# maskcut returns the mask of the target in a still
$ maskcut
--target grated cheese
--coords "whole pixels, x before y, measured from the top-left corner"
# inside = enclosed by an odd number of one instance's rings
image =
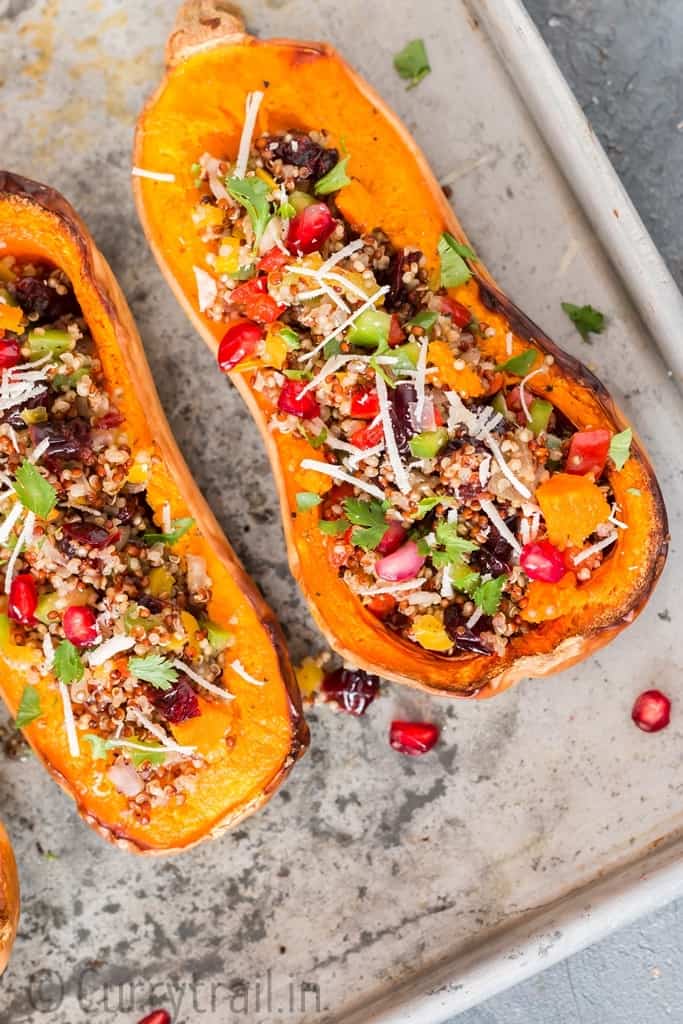
[[[384,438],[389,461],[393,471],[396,484],[403,494],[407,494],[410,490],[410,481],[408,472],[401,459],[392,424],[388,400],[386,383],[380,373],[375,373],[376,387],[379,403],[382,423],[384,431]]]
[[[91,667],[96,667],[101,665],[118,654],[122,653],[134,647],[136,642],[133,637],[121,635],[116,635],[103,642],[98,648],[90,653],[88,659]]]
[[[198,307],[200,312],[204,312],[215,302],[218,292],[218,288],[217,283],[211,275],[200,267],[193,266],[193,271],[195,276],[198,298]]]
[[[169,738],[165,731],[154,723],[136,707],[129,705],[127,710],[129,714],[137,721],[167,749],[172,749],[177,746]]]
[[[594,554],[599,552],[606,548],[616,541],[618,536],[616,531],[600,541],[599,541],[572,557],[573,564],[577,565],[589,558]]]
[[[173,665],[182,672],[189,676],[195,683],[209,692],[226,700],[234,700],[235,698],[233,694],[226,690],[213,684],[206,680],[192,669],[185,663],[179,660],[174,660]]]
[[[327,343],[333,340],[341,333],[354,323],[357,318],[367,309],[371,307],[383,295],[389,291],[389,286],[383,286],[362,304],[359,308],[339,326],[319,343],[315,348],[299,357],[299,361],[304,362],[310,361],[318,352],[324,348]]]
[[[421,424],[425,407],[426,395],[425,389],[426,385],[426,369],[428,350],[428,341],[425,337],[420,344],[420,349],[416,366],[415,384],[417,399],[415,410],[415,418],[417,423]]]
[[[362,596],[370,596],[412,590],[423,586],[427,580],[423,579],[416,579],[396,583],[389,586],[372,587],[368,588],[362,587],[357,589],[357,593]]]
[[[544,366],[531,372],[520,381],[520,402],[527,422],[530,422],[532,418],[526,402],[525,387],[529,380],[538,374],[546,371],[546,367]]]
[[[466,627],[471,630],[476,624],[482,616],[483,612],[481,608],[476,608],[475,610],[466,622]]]
[[[36,518],[35,513],[29,511],[26,516],[22,529],[18,537],[17,542],[11,554],[6,570],[5,593],[10,593],[13,576],[16,563],[23,548],[29,545],[31,541]]]
[[[486,455],[480,464],[479,469],[479,479],[481,487],[485,488],[490,476],[490,469],[492,457],[488,455]]]
[[[321,276],[326,274],[329,270],[344,259],[353,254],[364,246],[362,239],[358,238],[349,243],[331,256],[323,263],[318,272]]]
[[[512,355],[513,345],[513,337],[512,333],[508,331],[505,337],[506,353],[508,356]]]
[[[69,691],[65,683],[60,680],[58,684],[64,712],[64,719],[69,751],[70,755],[75,758],[80,756],[80,749]]]
[[[172,529],[171,508],[169,502],[164,502],[161,513],[162,525],[162,531],[165,533],[170,533]]]
[[[447,563],[443,570],[441,588],[440,592],[442,597],[449,599],[454,598],[454,592],[451,577],[451,564]]]
[[[265,685],[265,680],[259,680],[249,674],[244,667],[239,659],[235,659],[230,665],[233,671],[245,681],[253,685],[261,687]]]
[[[162,182],[173,183],[176,179],[175,174],[166,172],[158,172],[135,166],[132,169],[131,174],[134,176]]]
[[[350,474],[331,464],[313,459],[303,459],[300,464],[300,468],[313,470],[321,473],[339,481],[349,483],[361,490],[372,495],[380,500],[384,500],[384,492],[374,485],[358,479]]]
[[[383,452],[385,447],[384,442],[381,442],[377,445],[367,449],[356,449],[356,453],[351,456],[348,461],[349,468],[353,469],[357,468],[360,463],[370,458]]]
[[[521,552],[521,547],[517,539],[507,526],[493,503],[486,499],[480,499],[480,506],[497,530],[500,535],[506,540],[517,554]]]
[[[196,748],[191,746],[183,746],[170,742],[166,743],[161,747],[156,748],[152,746],[141,744],[126,740],[117,739],[108,741],[109,747],[134,750],[149,753],[160,753],[173,752],[181,754],[191,755],[196,752]]]
[[[44,668],[46,671],[50,669],[54,661],[54,655],[55,653],[52,638],[49,632],[44,635],[42,645],[44,657]]]
[[[32,463],[37,463],[42,456],[48,449],[50,445],[50,438],[44,438],[35,448],[28,457],[28,461]]]
[[[0,527],[0,544],[5,545],[13,529],[13,528],[24,512],[24,506],[17,500]]]
[[[497,463],[503,474],[518,493],[526,499],[530,499],[532,495],[530,491],[515,475],[508,465],[497,443],[490,434],[485,434],[483,439],[492,452]]]
[[[325,362],[320,370],[305,386],[300,393],[301,398],[310,391],[316,388],[330,375],[334,373],[344,365],[356,359],[353,355],[338,354],[332,356]]]
[[[245,119],[242,131],[236,164],[234,170],[234,176],[238,178],[244,178],[246,172],[252,138],[259,109],[264,96],[263,92],[255,91],[247,94],[245,105]]]

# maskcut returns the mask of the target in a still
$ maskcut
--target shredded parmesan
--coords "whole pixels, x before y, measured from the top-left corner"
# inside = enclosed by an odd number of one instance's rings
[[[491,455],[486,455],[480,464],[479,469],[479,479],[481,487],[485,488],[490,475]]]
[[[508,465],[497,443],[490,434],[484,434],[484,441],[491,450],[496,461],[503,474],[518,493],[526,499],[530,499],[532,495],[530,491],[515,475]]]
[[[356,252],[363,247],[363,243],[362,239],[358,238],[349,243],[326,260],[319,269],[318,273],[322,276],[326,274],[333,267],[341,261]]]
[[[242,131],[236,164],[234,170],[234,176],[238,178],[244,178],[246,172],[252,138],[259,109],[264,96],[263,92],[255,91],[247,94],[245,105],[245,119]]]
[[[165,731],[158,726],[153,722],[137,708],[129,705],[127,709],[128,713],[152,735],[167,749],[174,749],[177,745],[171,741]]]
[[[218,291],[217,283],[211,275],[200,267],[193,266],[193,270],[196,282],[198,297],[198,307],[200,312],[204,312],[213,305],[217,297]]]
[[[50,669],[54,661],[54,655],[55,653],[52,638],[49,632],[44,635],[42,645],[44,657],[44,668],[46,671]]]
[[[369,298],[357,309],[347,319],[325,338],[312,350],[303,354],[299,357],[299,361],[306,362],[315,357],[318,352],[324,348],[327,343],[331,341],[353,324],[358,317],[367,309],[373,306],[378,299],[389,291],[389,286],[383,286]]]
[[[385,447],[383,441],[377,445],[366,449],[356,449],[356,453],[352,455],[348,460],[348,464],[349,468],[353,469],[357,468],[360,463],[376,455],[381,454]]]
[[[576,566],[589,558],[594,554],[599,552],[606,548],[616,541],[618,535],[616,531],[600,541],[599,541],[585,549],[578,554],[572,557],[572,561]]]
[[[195,753],[196,748],[191,746],[183,746],[175,744],[171,742],[166,743],[161,747],[155,747],[125,740],[115,739],[108,741],[108,747],[115,748],[128,749],[151,754],[173,752],[181,754],[191,755]]]
[[[24,511],[24,506],[17,500],[0,527],[0,544],[5,545],[15,525],[22,515]]]
[[[164,502],[161,512],[162,526],[163,532],[169,534],[172,530],[172,524],[170,503]]]
[[[135,646],[136,641],[133,637],[121,635],[116,635],[103,642],[98,648],[90,653],[88,659],[91,667],[96,667],[102,665],[107,661],[115,656],[128,650]]]
[[[13,446],[16,452],[19,452],[20,450],[18,442],[18,438],[15,430],[10,424],[6,424],[7,432]]]
[[[513,345],[513,337],[512,332],[507,331],[505,338],[506,352],[508,356],[512,355]]]
[[[300,464],[300,468],[313,470],[321,473],[339,481],[349,483],[355,487],[368,493],[380,500],[384,500],[384,492],[374,485],[361,480],[342,470],[338,467],[328,463],[311,459],[303,459]]]
[[[367,588],[361,587],[357,589],[357,593],[362,596],[372,596],[387,593],[392,593],[416,589],[423,586],[426,581],[424,578],[419,579],[417,578],[401,582],[395,583],[389,586],[384,586]]]
[[[449,599],[453,598],[454,594],[451,577],[451,564],[447,563],[443,570],[442,577],[441,590],[440,592],[442,597]]]
[[[521,551],[521,547],[517,539],[507,526],[493,503],[486,499],[480,499],[480,506],[497,530],[503,539],[506,540],[518,555]]]
[[[428,341],[425,337],[420,344],[420,349],[417,361],[416,368],[415,385],[417,397],[415,412],[415,417],[417,424],[421,424],[425,406],[426,396],[425,388],[426,382],[426,378],[425,374],[427,362],[428,350]]]
[[[59,680],[59,689],[63,707],[65,727],[68,743],[68,747],[71,757],[75,758],[80,756],[80,749],[69,691],[65,683]]]
[[[28,460],[32,463],[37,463],[50,446],[50,438],[44,438],[34,449],[29,456]]]
[[[348,362],[353,361],[356,357],[352,355],[338,354],[332,356],[325,362],[320,370],[305,386],[300,393],[301,398],[310,391],[316,388],[329,376],[336,372]]]
[[[481,608],[476,608],[475,610],[466,622],[466,627],[471,630],[476,624],[482,616],[483,612]]]
[[[192,669],[185,663],[179,660],[174,660],[173,665],[178,669],[185,674],[201,687],[213,694],[226,700],[235,700],[234,695],[228,691],[211,683],[206,680]]]
[[[404,495],[410,491],[410,481],[408,472],[401,459],[391,420],[386,384],[380,373],[376,373],[376,387],[387,452],[397,486]]]
[[[24,547],[29,545],[31,541],[36,518],[35,513],[29,511],[26,516],[23,526],[9,560],[6,569],[5,593],[10,593],[16,563]]]
[[[235,659],[230,665],[233,671],[245,681],[253,685],[261,687],[265,685],[265,680],[259,680],[249,674],[239,660],[240,659]]]
[[[134,166],[131,172],[133,176],[144,178],[157,181],[170,183],[175,182],[176,179],[174,174],[165,172],[158,172]]]
[[[520,402],[527,422],[530,422],[532,418],[526,402],[525,386],[531,378],[546,371],[545,365],[531,372],[520,381]]]
[[[617,511],[619,511],[619,507],[616,503],[611,506],[611,513],[609,517],[608,516],[608,521],[618,528],[623,529],[628,529],[628,524],[625,523],[617,518]]]

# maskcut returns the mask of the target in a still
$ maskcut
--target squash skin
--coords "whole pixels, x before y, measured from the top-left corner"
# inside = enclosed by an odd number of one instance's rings
[[[204,340],[214,352],[225,328],[198,313],[191,264],[202,265],[203,246],[192,238],[189,215],[192,202],[190,165],[204,148],[236,146],[241,125],[244,94],[269,82],[256,130],[327,128],[336,139],[344,138],[352,157],[352,184],[336,195],[340,210],[357,230],[384,229],[396,245],[409,244],[430,255],[444,229],[467,245],[467,238],[422,154],[398,118],[329,45],[289,40],[258,40],[246,35],[240,19],[215,0],[190,0],[182,6],[167,46],[167,75],[139,118],[134,157],[136,165],[177,175],[172,186],[136,179],[134,188],[140,219],[163,274]],[[466,655],[454,659],[420,649],[391,633],[366,610],[327,563],[328,540],[320,536],[317,511],[296,516],[296,491],[323,491],[330,484],[317,474],[300,470],[298,462],[311,454],[307,442],[267,431],[269,408],[249,384],[249,375],[235,370],[230,375],[256,420],[270,455],[280,495],[290,566],[325,637],[336,652],[355,665],[401,683],[444,696],[492,696],[526,677],[544,676],[576,663],[607,643],[641,612],[662,570],[669,540],[666,513],[655,475],[641,444],[634,439],[631,457],[623,471],[609,474],[621,516],[629,525],[589,584],[577,589],[570,611],[509,644],[504,658]],[[604,426],[617,433],[628,424],[601,382],[578,361],[561,350],[501,292],[481,262],[475,262],[473,279],[450,293],[498,331],[489,349],[501,363],[508,356],[501,341],[508,329],[514,333],[514,354],[531,344],[555,363],[528,384],[529,391],[549,398],[579,430]],[[181,234],[186,243],[182,253],[174,240]]]
[[[8,963],[18,926],[20,902],[19,882],[16,864],[9,838],[1,822],[0,825],[0,976]]]
[[[193,479],[175,443],[156,392],[138,332],[125,299],[111,271],[87,229],[69,203],[53,189],[11,173],[0,171],[0,239],[6,243],[2,253],[42,258],[62,268],[69,277],[103,363],[108,384],[123,389],[118,403],[125,419],[133,453],[150,452],[147,500],[158,521],[162,504],[168,500],[174,517],[193,516],[201,536],[177,547],[205,557],[214,588],[208,614],[220,623],[237,616],[235,656],[240,656],[240,630],[244,630],[244,649],[257,657],[267,685],[259,690],[230,675],[230,686],[236,697],[233,721],[238,728],[229,760],[234,774],[244,773],[244,782],[232,781],[226,764],[214,762],[200,774],[204,781],[181,809],[176,807],[165,822],[153,809],[149,826],[121,822],[122,799],[117,793],[102,797],[93,793],[95,782],[101,787],[103,773],[94,771],[91,759],[79,758],[76,768],[69,763],[65,740],[48,736],[49,728],[63,736],[60,712],[53,723],[37,720],[23,731],[39,759],[62,788],[75,800],[80,816],[102,836],[119,847],[137,853],[166,853],[180,851],[230,829],[268,801],[308,745],[309,733],[302,713],[300,696],[280,626],[266,602],[241,565]],[[0,694],[12,714],[16,713],[25,681],[16,661],[11,666],[0,653]],[[203,703],[202,723],[218,714],[215,704]],[[251,763],[262,757],[262,769]],[[174,727],[179,732],[190,723]]]

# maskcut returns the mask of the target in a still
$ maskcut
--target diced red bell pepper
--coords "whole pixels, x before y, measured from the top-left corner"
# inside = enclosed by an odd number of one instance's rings
[[[377,391],[373,388],[367,387],[354,391],[351,397],[351,401],[350,414],[352,418],[361,419],[373,419],[379,414],[379,402]]]
[[[392,314],[390,324],[388,338],[388,343],[390,347],[395,347],[401,344],[405,341],[405,333],[401,327],[397,314]]]
[[[383,425],[379,423],[374,426],[360,428],[353,433],[350,438],[350,443],[356,447],[362,449],[372,448],[381,442],[384,436]]]
[[[290,254],[277,246],[274,246],[261,257],[257,264],[257,269],[265,273],[269,273],[276,270],[280,270],[293,258]]]
[[[377,594],[370,600],[366,606],[371,613],[380,619],[384,619],[390,615],[395,609],[397,605],[396,599],[390,594]]]
[[[217,355],[218,365],[223,372],[227,372],[249,356],[254,354],[259,343],[266,334],[260,325],[249,320],[242,320],[231,324],[220,343]]]
[[[274,322],[285,311],[286,307],[277,303],[267,292],[267,280],[266,276],[260,276],[237,286],[231,293],[231,304],[241,306],[246,316],[258,323],[266,324]]]
[[[447,295],[438,296],[438,302],[442,313],[449,315],[455,324],[460,328],[468,327],[472,320],[472,313],[466,306]]]
[[[282,412],[294,415],[303,419],[312,419],[318,416],[320,412],[320,407],[312,391],[308,391],[305,395],[300,394],[306,388],[306,381],[287,380],[284,385],[278,397],[278,409]]]
[[[609,450],[611,435],[607,429],[597,429],[588,431],[580,431],[574,434],[571,439],[565,467],[567,473],[579,475],[593,474],[596,478],[600,476],[604,470]]]

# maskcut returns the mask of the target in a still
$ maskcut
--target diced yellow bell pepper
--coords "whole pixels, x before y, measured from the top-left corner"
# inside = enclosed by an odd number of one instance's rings
[[[259,178],[266,183],[271,190],[276,190],[278,186],[275,180],[268,172],[261,168],[255,168],[255,175]]]
[[[195,216],[195,220],[199,228],[208,227],[217,227],[222,225],[224,220],[225,211],[219,207],[208,203],[201,203],[196,207]]]
[[[239,269],[240,263],[240,253],[241,243],[239,238],[233,236],[225,238],[221,241],[218,254],[215,259],[214,268],[219,275],[236,273]]]
[[[158,597],[164,594],[170,594],[174,585],[174,578],[170,572],[164,567],[156,567],[149,573],[149,591],[152,597]]]
[[[0,329],[10,331],[14,333],[21,333],[24,322],[24,316],[20,306],[11,306],[4,302],[0,302]]]
[[[295,673],[298,685],[303,697],[310,697],[316,692],[320,690],[324,674],[321,666],[312,657],[306,657],[299,665],[295,667]]]
[[[418,616],[414,620],[410,632],[411,637],[424,648],[431,651],[444,652],[450,649],[453,645],[453,640],[448,636],[442,621],[437,615],[430,613]]]

